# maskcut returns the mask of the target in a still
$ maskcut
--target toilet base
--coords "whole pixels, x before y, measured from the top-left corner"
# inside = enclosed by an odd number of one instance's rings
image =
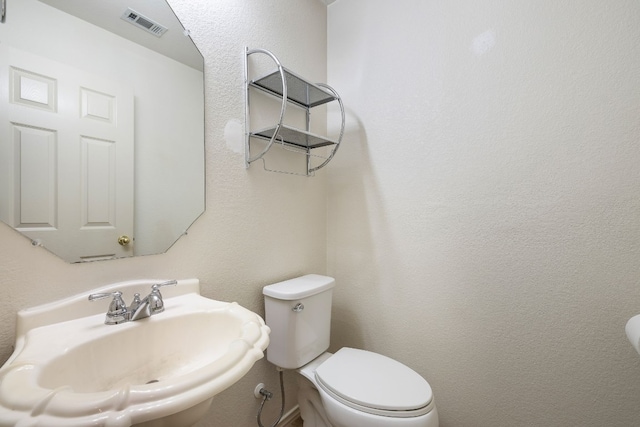
[[[297,376],[298,388],[298,404],[300,409],[300,413],[304,427],[334,427],[328,420],[318,391],[309,380],[300,375]]]

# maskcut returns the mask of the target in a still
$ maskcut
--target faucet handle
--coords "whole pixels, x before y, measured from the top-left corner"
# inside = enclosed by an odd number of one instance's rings
[[[171,280],[167,281],[155,284],[152,285],[152,293],[162,298],[159,288],[164,286],[177,285],[177,280]]]
[[[177,280],[173,279],[175,280],[171,280],[155,284],[152,285],[152,290],[158,290],[160,287],[172,285],[177,285]]]
[[[125,306],[124,302],[122,299],[122,292],[118,291],[114,291],[116,292],[98,293],[91,294],[88,296],[88,300],[91,301],[102,299],[110,297],[113,297],[113,301],[110,305],[110,311],[113,306],[113,311],[121,308]]]
[[[122,294],[119,290],[114,292],[102,293],[96,293],[89,295],[88,300],[93,301],[110,297],[114,297],[110,304],[105,319],[105,324],[111,325],[114,324],[118,324],[127,321],[127,308],[122,298]]]
[[[164,304],[163,297],[161,293],[159,288],[164,286],[177,285],[177,280],[171,280],[152,285],[152,289],[151,293],[148,298],[148,302],[150,311],[154,314],[160,313],[164,311]]]

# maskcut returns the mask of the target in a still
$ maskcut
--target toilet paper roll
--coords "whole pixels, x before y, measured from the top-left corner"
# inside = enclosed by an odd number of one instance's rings
[[[638,353],[640,354],[640,315],[636,315],[629,320],[626,325],[625,330],[628,338],[631,343]]]

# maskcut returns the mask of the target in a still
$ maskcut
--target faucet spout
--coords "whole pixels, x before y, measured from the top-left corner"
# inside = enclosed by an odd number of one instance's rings
[[[156,294],[152,291],[153,292],[141,300],[139,304],[134,311],[131,312],[130,316],[130,320],[133,321],[148,317],[161,312],[164,310],[163,303],[161,297]],[[159,306],[162,309],[158,309]]]
[[[171,281],[165,282],[153,285],[151,293],[139,302],[138,306],[133,310],[131,311],[130,320],[134,321],[160,313],[164,311],[164,305],[163,298],[160,292],[159,288],[163,286],[176,285],[177,281],[173,280]]]

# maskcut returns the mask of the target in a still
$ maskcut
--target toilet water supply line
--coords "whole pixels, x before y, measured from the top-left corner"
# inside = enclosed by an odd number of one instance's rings
[[[281,406],[280,413],[278,417],[270,427],[275,427],[279,423],[282,418],[284,412],[285,402],[285,393],[283,379],[283,369],[278,367],[277,369],[279,372],[279,378],[281,394]],[[259,394],[263,396],[263,398],[258,411],[256,419],[259,427],[264,427],[261,421],[261,415],[264,405],[266,401],[272,398],[273,394],[264,388],[259,389]]]

